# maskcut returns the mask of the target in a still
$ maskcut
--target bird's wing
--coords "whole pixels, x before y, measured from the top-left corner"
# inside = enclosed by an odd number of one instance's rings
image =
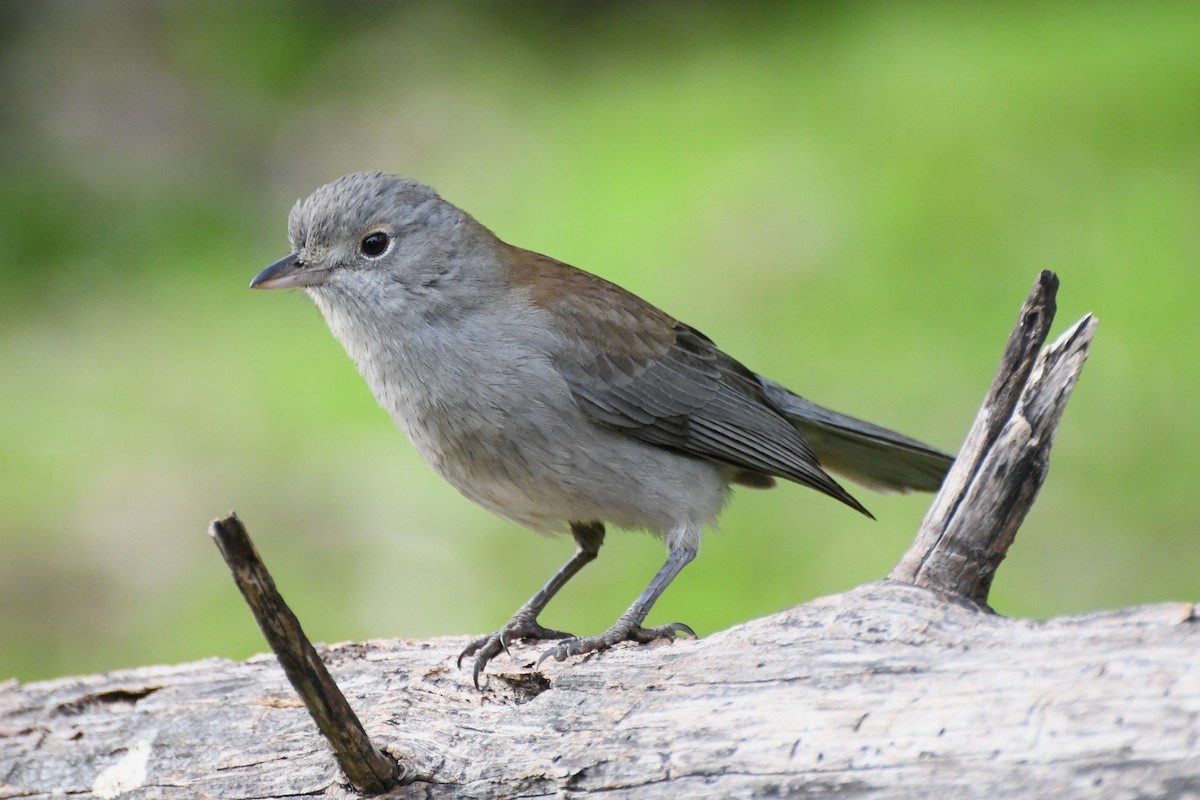
[[[822,491],[869,515],[865,508],[824,472],[808,444],[767,397],[756,375],[717,348],[707,337],[610,282],[538,254],[522,251],[518,269],[527,272],[518,277],[530,287],[533,301],[554,314],[573,335],[552,354],[553,365],[567,383],[578,405],[590,419],[642,440],[698,457],[725,463],[746,472],[745,482],[764,485],[767,476],[780,476]]]

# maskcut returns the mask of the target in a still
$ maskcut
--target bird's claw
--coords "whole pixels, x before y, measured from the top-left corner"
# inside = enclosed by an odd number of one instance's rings
[[[511,656],[509,644],[520,639],[537,640],[566,639],[573,637],[570,633],[542,626],[533,615],[518,612],[506,625],[496,632],[479,637],[470,642],[458,656],[457,667],[461,670],[463,659],[474,656],[472,672],[473,682],[476,688],[480,688],[479,678],[488,663],[502,652]]]
[[[609,630],[597,636],[584,638],[571,637],[548,649],[540,657],[533,667],[536,671],[549,657],[562,663],[567,657],[602,651],[624,641],[630,641],[641,644],[647,643],[661,638],[674,639],[681,634],[697,638],[695,631],[689,626],[683,623],[677,622],[653,628],[644,628],[639,625],[620,621]]]

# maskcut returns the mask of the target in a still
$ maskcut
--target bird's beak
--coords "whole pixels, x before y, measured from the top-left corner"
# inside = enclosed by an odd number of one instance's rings
[[[250,288],[263,289],[273,289],[306,286],[322,283],[327,275],[327,270],[321,270],[307,269],[305,264],[300,261],[298,254],[291,254],[265,268],[253,278],[250,284]]]

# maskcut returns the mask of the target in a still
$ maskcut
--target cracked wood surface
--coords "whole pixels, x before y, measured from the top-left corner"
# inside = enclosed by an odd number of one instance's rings
[[[494,661],[482,695],[453,664],[463,639],[338,645],[323,655],[375,744],[409,768],[408,784],[379,797],[578,797],[599,793],[618,798],[801,796],[844,797],[1200,797],[1200,674],[1195,606],[1170,604],[1040,622],[997,617],[984,607],[991,579],[1045,476],[1054,429],[1083,363],[1096,322],[1087,316],[1050,347],[1040,350],[1053,315],[1057,278],[1042,272],[1026,303],[972,434],[915,543],[889,580],[822,599],[702,639],[615,650],[529,672],[523,669],[542,650],[516,646],[513,673],[498,673],[506,661]],[[213,660],[174,667],[156,667],[28,685],[0,684],[0,797],[258,798],[350,796],[324,742],[272,656],[241,663]]]
[[[382,797],[581,797],[595,792],[618,798],[757,796],[904,797],[1200,797],[1200,643],[1192,604],[1169,604],[1039,622],[1003,618],[915,586],[880,581],[695,640],[619,649],[579,661],[548,664],[541,677],[520,669],[541,651],[536,647],[514,647],[515,663],[500,657],[481,695],[452,664],[465,639],[375,642],[323,648],[330,667],[376,744],[416,766],[415,782]],[[218,659],[31,684],[0,683],[0,798],[98,797],[191,798],[351,797],[324,742],[272,656],[241,663]]]

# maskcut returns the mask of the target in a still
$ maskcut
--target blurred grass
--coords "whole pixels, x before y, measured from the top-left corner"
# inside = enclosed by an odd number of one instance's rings
[[[0,674],[27,679],[216,655],[242,657],[264,647],[204,530],[208,519],[236,507],[314,640],[458,634],[495,629],[570,552],[569,542],[546,542],[473,508],[427,469],[379,409],[305,297],[247,292],[249,277],[285,252],[285,217],[293,199],[350,169],[387,168],[428,181],[506,238],[615,279],[704,331],[750,365],[816,400],[954,449],[971,421],[1023,296],[1041,267],[1061,274],[1059,330],[1090,309],[1102,321],[1091,359],[1060,430],[1048,484],[999,576],[992,597],[1002,614],[1044,616],[1168,599],[1195,600],[1200,506],[1195,502],[1200,270],[1200,12],[1193,3],[731,5],[537,4],[276,4],[34,4],[5,11],[0,206]],[[861,496],[881,522],[862,521],[811,492],[739,492],[697,560],[664,597],[651,620],[683,619],[704,632],[882,576],[908,545],[928,498]],[[587,633],[607,626],[661,563],[662,546],[642,535],[612,535],[601,559],[565,591],[543,621]]]

